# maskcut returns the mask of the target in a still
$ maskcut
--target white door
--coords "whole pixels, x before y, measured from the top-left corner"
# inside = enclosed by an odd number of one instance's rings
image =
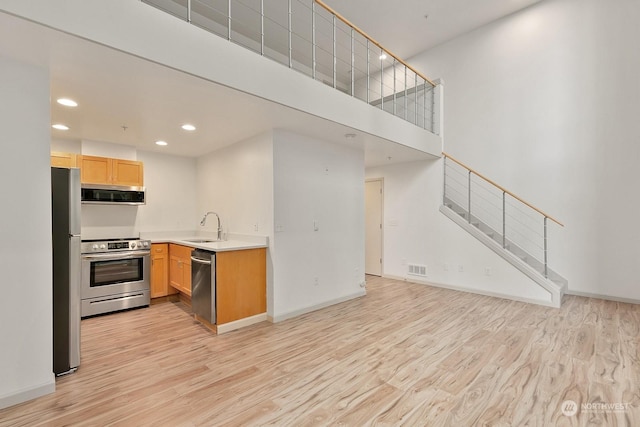
[[[382,238],[383,208],[383,180],[374,180],[365,182],[365,273],[378,276],[382,276],[382,246],[383,242]]]

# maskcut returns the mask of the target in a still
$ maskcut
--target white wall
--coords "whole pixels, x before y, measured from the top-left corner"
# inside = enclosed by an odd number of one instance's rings
[[[360,284],[364,282],[364,155],[362,151],[278,130],[274,134],[274,195],[275,235],[272,251],[274,270],[274,319],[278,321],[312,308],[365,294]],[[314,232],[314,221],[318,229]]]
[[[101,141],[85,140],[81,140],[81,154],[90,156],[109,157],[130,160],[137,160],[137,152],[135,147],[126,145]]]
[[[59,139],[51,139],[51,151],[71,153],[80,154],[82,149],[81,142],[82,141]]]
[[[50,146],[49,78],[47,70],[0,58],[0,142],[3,154],[0,160],[0,175],[4,183],[2,191],[3,202],[0,211],[0,267],[2,271],[0,311],[0,408],[55,391],[55,385],[52,366],[52,267],[51,236],[51,198],[49,144]]]
[[[210,215],[204,228],[199,225],[199,221],[207,211],[214,211],[220,215],[222,227],[228,233],[269,236],[270,247],[273,241],[273,145],[271,133],[266,133],[229,146],[197,159],[197,229],[216,233],[217,223],[214,216]],[[269,315],[273,313],[273,280],[272,247],[268,250],[267,307]]]
[[[525,10],[444,44],[414,58],[410,62],[430,76],[442,77],[446,84],[445,121],[445,150],[565,223],[565,230],[555,229],[550,245],[552,267],[568,279],[570,291],[640,300],[640,288],[636,286],[640,270],[640,229],[636,224],[640,205],[636,185],[640,145],[636,142],[640,131],[640,83],[640,55],[635,54],[640,36],[640,3],[632,0],[559,0],[544,1]]]
[[[383,275],[418,282],[431,283],[483,293],[509,295],[549,303],[551,295],[440,212],[442,180],[442,159],[405,163],[366,169],[366,179],[384,178]],[[427,278],[408,275],[408,264],[426,265],[427,269]],[[485,273],[486,268],[490,268],[490,276]]]
[[[199,220],[197,208],[197,174],[196,167],[197,163],[195,158],[183,157],[163,154],[155,152],[137,151],[137,160],[144,162],[144,173],[146,192],[146,205],[137,207],[136,228],[142,231],[170,231],[193,230]]]

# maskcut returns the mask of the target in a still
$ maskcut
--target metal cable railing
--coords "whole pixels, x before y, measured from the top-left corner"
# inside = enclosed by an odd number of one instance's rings
[[[174,15],[186,21],[307,75],[349,95],[429,131],[435,132],[435,85],[432,81],[385,48],[359,28],[340,15],[320,0],[140,0],[143,2]]]
[[[553,223],[563,228],[565,226],[560,222],[447,154],[443,153],[444,163],[443,203],[455,211],[503,247],[549,279],[552,272],[549,267],[549,230]]]

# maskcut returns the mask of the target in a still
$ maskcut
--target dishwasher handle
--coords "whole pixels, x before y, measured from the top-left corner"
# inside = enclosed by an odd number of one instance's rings
[[[191,261],[194,262],[202,264],[210,265],[213,263],[209,260],[205,260],[198,258],[194,258],[192,255],[191,257]]]

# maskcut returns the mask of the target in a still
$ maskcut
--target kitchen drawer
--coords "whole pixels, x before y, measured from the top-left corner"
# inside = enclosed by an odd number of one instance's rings
[[[167,255],[168,253],[168,245],[166,244],[152,244],[151,249],[151,255]]]

